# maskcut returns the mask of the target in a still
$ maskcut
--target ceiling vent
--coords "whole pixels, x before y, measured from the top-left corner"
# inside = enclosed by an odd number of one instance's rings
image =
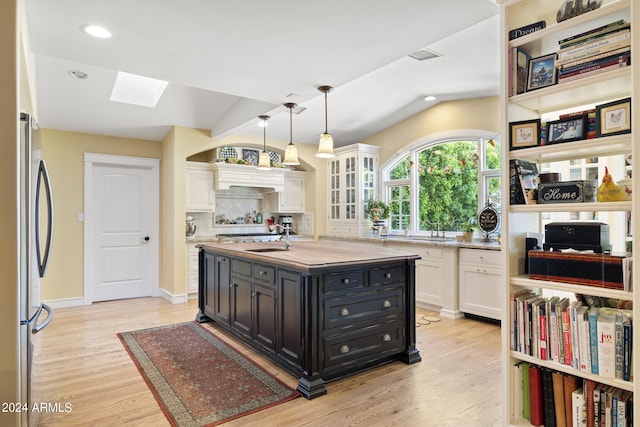
[[[299,105],[295,105],[297,106],[293,107],[292,112],[295,114],[299,114],[306,110],[306,107],[305,107]]]
[[[417,60],[421,61],[442,56],[442,55],[426,48],[422,48],[408,55],[409,56]]]

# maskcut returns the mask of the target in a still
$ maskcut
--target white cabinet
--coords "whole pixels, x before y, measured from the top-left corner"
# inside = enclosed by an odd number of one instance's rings
[[[189,294],[198,293],[198,249],[195,243],[187,243],[187,291]]]
[[[543,165],[554,162],[569,161],[576,165],[585,164],[587,160],[613,162],[616,158],[631,154],[632,166],[638,169],[637,136],[631,133],[611,134],[568,142],[541,145],[535,144],[536,140],[528,140],[524,148],[509,150],[509,144],[502,144],[502,178],[503,186],[502,211],[503,271],[502,302],[506,308],[502,318],[503,332],[503,425],[530,425],[522,413],[522,403],[513,398],[522,395],[520,369],[527,364],[578,378],[580,384],[593,382],[622,391],[635,392],[637,382],[614,378],[584,369],[579,363],[567,364],[552,358],[557,357],[558,340],[548,342],[549,353],[538,351],[520,340],[519,332],[543,323],[529,323],[525,315],[519,316],[512,299],[519,293],[534,292],[537,308],[549,303],[559,294],[574,302],[576,294],[592,296],[604,301],[619,300],[631,301],[633,306],[632,319],[640,319],[638,293],[572,283],[570,278],[562,277],[562,281],[534,280],[524,273],[525,238],[528,232],[541,233],[545,222],[555,215],[564,215],[571,219],[597,214],[602,222],[606,218],[611,221],[611,241],[623,241],[627,230],[634,230],[639,200],[635,197],[632,201],[511,205],[509,194],[509,160],[520,159]],[[559,41],[586,33],[621,20],[631,23],[631,46],[640,46],[640,32],[636,26],[640,21],[640,3],[635,0],[605,1],[601,7],[558,23],[555,17],[562,3],[543,0],[501,0],[502,96],[502,134],[509,139],[512,123],[535,120],[553,120],[561,115],[587,111],[617,100],[631,97],[630,122],[634,134],[640,126],[640,108],[637,103],[640,96],[634,88],[639,82],[640,66],[635,57],[629,66],[600,72],[557,83],[552,80],[541,88],[514,95],[512,83],[515,74],[511,57],[517,48],[526,51],[534,58],[553,54],[559,50]],[[542,19],[546,20],[546,28],[509,41],[509,32]],[[637,351],[631,352],[631,372],[639,368]],[[640,341],[640,328],[633,328],[633,346]],[[632,420],[640,418],[640,405],[633,405]],[[640,278],[639,264],[634,262],[632,276]],[[638,173],[633,178],[633,187],[640,187]],[[616,217],[628,218],[628,224],[618,224]],[[591,349],[576,345],[577,354]],[[539,350],[544,342],[534,342]],[[563,181],[576,179],[563,176]],[[580,342],[568,341],[569,346]],[[611,124],[605,121],[604,130]],[[615,253],[625,248],[614,248]]]
[[[284,190],[280,192],[272,193],[271,206],[273,212],[282,213],[304,213],[305,209],[305,172],[299,171],[288,171],[284,177]]]
[[[332,235],[358,235],[370,232],[371,224],[364,212],[366,201],[376,196],[376,188],[379,147],[362,144],[353,144],[335,150],[336,157],[327,161],[328,193],[328,205],[327,234]]]
[[[186,211],[191,212],[213,211],[215,207],[214,178],[214,174],[209,164],[197,162],[187,162],[186,173]]]
[[[502,314],[501,305],[501,292],[502,288],[501,273],[501,255],[499,251],[476,249],[461,248],[459,252],[459,308],[462,312],[499,320]]]

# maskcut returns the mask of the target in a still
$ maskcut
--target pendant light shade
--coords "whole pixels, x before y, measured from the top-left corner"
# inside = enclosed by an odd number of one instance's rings
[[[284,159],[282,164],[286,166],[291,166],[300,165],[297,152],[297,147],[293,144],[292,137],[292,115],[293,109],[297,105],[294,103],[287,103],[283,105],[289,109],[290,121],[290,141],[286,148]]]
[[[325,132],[321,136],[319,142],[318,150],[315,157],[324,158],[331,158],[335,157],[333,150],[333,138],[328,132],[327,95],[333,88],[330,86],[321,86],[317,89],[324,93],[325,99]]]
[[[262,123],[263,129],[263,150],[260,155],[258,164],[257,169],[264,170],[270,170],[271,160],[269,154],[266,150],[266,133],[267,121],[271,117],[267,115],[262,115],[258,117],[264,122]]]

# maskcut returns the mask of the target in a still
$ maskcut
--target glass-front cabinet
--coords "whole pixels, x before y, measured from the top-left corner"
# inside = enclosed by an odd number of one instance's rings
[[[349,235],[360,235],[371,231],[371,224],[364,212],[366,201],[375,196],[376,192],[377,171],[379,147],[363,144],[355,144],[335,149],[336,157],[327,161],[328,179],[328,207],[327,234],[340,236]]]

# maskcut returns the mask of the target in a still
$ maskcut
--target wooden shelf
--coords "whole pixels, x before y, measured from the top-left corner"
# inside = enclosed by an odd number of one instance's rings
[[[509,159],[522,159],[537,162],[550,162],[568,160],[582,158],[588,158],[621,154],[626,155],[632,151],[632,141],[631,134],[622,134],[613,136],[589,139],[565,143],[542,146],[523,149],[513,150],[509,152]]]
[[[508,208],[510,212],[536,212],[540,213],[545,212],[582,212],[605,211],[611,212],[620,211],[632,211],[632,201],[622,201],[620,202],[599,202],[577,203],[551,203],[539,204],[517,205],[512,205]]]
[[[624,291],[598,287],[563,283],[543,280],[529,279],[528,275],[519,275],[517,276],[512,276],[509,283],[513,286],[528,288],[542,288],[573,293],[594,295],[606,298],[611,298],[625,300],[633,300],[633,292]]]

